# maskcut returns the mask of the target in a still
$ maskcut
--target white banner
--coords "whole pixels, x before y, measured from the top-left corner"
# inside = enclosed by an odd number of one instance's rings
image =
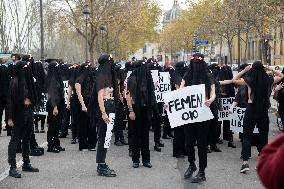
[[[230,108],[232,105],[235,99],[234,97],[231,97],[227,98],[220,98],[216,99],[218,100],[219,107],[218,105],[218,120],[221,121],[226,120],[230,120],[230,111],[229,113]]]
[[[158,70],[151,70],[151,72],[155,88],[155,94],[157,103],[158,102],[164,102],[163,95],[165,93],[171,91],[170,79],[170,75],[169,72],[158,72]]]
[[[132,71],[128,71],[127,74],[126,78],[124,82],[124,97],[126,97],[127,87],[127,81],[130,76],[132,73]]]
[[[187,87],[166,93],[164,95],[164,101],[167,106],[167,114],[172,128],[184,125],[190,123],[201,122],[213,119],[214,117],[209,107],[205,106],[205,85],[203,84],[201,85],[196,85]]]
[[[112,135],[112,132],[114,124],[115,119],[115,115],[114,113],[110,113],[108,117],[109,117],[110,123],[108,124],[107,125],[106,137],[105,138],[104,148],[109,148],[110,146],[111,139]]]
[[[43,97],[43,100],[39,105],[35,106],[34,111],[35,114],[40,115],[48,115],[48,113],[46,109],[46,106],[48,98],[48,94],[46,93],[42,93]]]
[[[233,107],[232,114],[230,114],[230,129],[234,132],[238,133],[240,133],[238,132],[243,133],[243,122],[246,109],[247,108],[241,108],[235,107],[234,109]],[[259,133],[258,128],[255,127],[253,133]]]
[[[69,84],[68,80],[64,81],[63,80],[64,88],[64,92],[65,104],[67,104],[68,96],[68,90]]]

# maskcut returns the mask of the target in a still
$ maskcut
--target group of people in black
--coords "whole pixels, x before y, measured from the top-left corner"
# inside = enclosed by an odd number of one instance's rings
[[[257,138],[256,143],[259,153],[268,142],[269,121],[268,112],[270,105],[269,98],[271,94],[273,84],[280,83],[275,90],[281,100],[283,74],[265,66],[260,62],[256,62],[251,65],[245,64],[241,65],[241,71],[234,77],[231,68],[227,65],[220,66],[216,64],[208,65],[204,60],[204,54],[194,54],[188,65],[184,62],[179,62],[174,65],[160,66],[154,58],[138,60],[133,59],[125,64],[124,68],[115,63],[111,55],[102,54],[97,61],[97,68],[92,67],[90,63],[78,64],[66,64],[54,59],[46,60],[46,63],[35,62],[31,56],[18,57],[14,64],[9,67],[1,65],[0,70],[0,78],[1,114],[5,108],[7,130],[11,138],[8,149],[8,160],[11,167],[9,175],[16,178],[22,177],[16,166],[16,153],[20,142],[23,159],[23,171],[38,172],[39,170],[31,166],[29,158],[31,148],[43,150],[37,145],[34,134],[39,132],[37,122],[41,120],[41,132],[44,132],[45,116],[34,115],[34,110],[42,104],[44,92],[48,99],[46,105],[48,130],[47,132],[48,152],[57,153],[65,150],[60,144],[60,138],[66,137],[70,126],[72,134],[71,144],[79,143],[79,151],[96,151],[97,172],[100,176],[115,177],[117,173],[106,164],[107,149],[105,143],[107,128],[111,121],[109,115],[115,112],[114,129],[114,144],[118,146],[129,145],[129,155],[132,159],[132,168],[139,168],[141,154],[143,167],[152,168],[150,156],[149,137],[149,132],[152,128],[154,134],[154,150],[160,152],[164,144],[161,139],[167,140],[173,138],[173,156],[177,158],[188,157],[189,166],[184,175],[184,179],[190,179],[194,183],[199,183],[206,180],[205,171],[207,164],[207,153],[216,152],[222,152],[217,145],[224,142],[220,139],[223,132],[223,140],[228,141],[228,147],[236,148],[234,143],[229,121],[218,122],[218,98],[236,97],[233,105],[246,109],[243,126],[243,132],[240,136],[242,143],[242,159],[241,174],[249,171],[248,160],[251,154],[251,143]],[[171,90],[177,90],[181,88],[196,85],[205,84],[205,106],[210,107],[214,116],[212,120],[185,125],[172,129],[166,112],[167,107],[164,103],[156,101],[155,91],[156,87],[151,73],[152,69],[160,72],[169,72]],[[195,145],[198,149],[199,171],[192,179],[193,173],[197,170],[195,154]],[[253,130],[256,124],[260,133],[254,136]],[[127,128],[128,134],[128,143],[125,139],[124,132]],[[67,95],[64,90],[68,84]]]

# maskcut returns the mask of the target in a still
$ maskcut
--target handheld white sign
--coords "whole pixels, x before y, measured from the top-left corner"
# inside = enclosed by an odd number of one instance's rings
[[[111,139],[112,135],[112,132],[114,124],[115,119],[115,115],[114,113],[110,113],[109,116],[110,123],[108,124],[107,125],[106,137],[105,138],[104,148],[109,148],[110,146]]]

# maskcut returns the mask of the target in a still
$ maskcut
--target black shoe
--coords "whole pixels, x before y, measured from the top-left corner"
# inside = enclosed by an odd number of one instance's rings
[[[217,152],[222,152],[216,145],[210,148],[212,150],[210,151]]]
[[[97,169],[98,175],[100,176],[111,177],[115,177],[117,176],[114,170],[112,170],[105,164],[98,164]]]
[[[195,164],[194,165],[190,165],[184,175],[184,178],[187,179],[191,178],[193,173],[197,170],[197,168]]]
[[[174,134],[173,136],[171,133],[167,135],[171,138],[174,138]]]
[[[154,147],[154,150],[158,152],[161,152],[161,148],[159,147],[158,147],[157,143]]]
[[[196,176],[192,178],[191,183],[200,183],[206,181],[205,172],[203,171],[199,171]]]
[[[55,148],[58,149],[60,151],[65,151],[65,148],[61,147],[61,146]]]
[[[62,138],[66,138],[67,137],[67,133],[62,133],[57,137]]]
[[[145,162],[147,163],[143,163],[143,166],[148,168],[152,168],[152,166],[150,162]]]
[[[207,148],[207,153],[212,153],[212,152],[209,146]]]
[[[44,154],[44,149],[43,148],[35,147],[37,148],[32,148],[30,151],[30,156],[40,156]]]
[[[236,148],[236,147],[233,141],[229,141],[231,142],[228,142],[228,147],[235,148]]]
[[[29,172],[39,172],[39,169],[37,168],[32,167],[30,163],[25,164],[25,162],[22,167],[22,171]]]
[[[123,139],[120,140],[121,144],[126,145],[128,145],[128,143]]]
[[[39,133],[39,130],[37,129],[35,129],[34,133]]]
[[[122,146],[124,145],[120,142],[122,141],[117,141],[113,143],[117,146]]]
[[[55,153],[59,153],[61,151],[55,148],[49,148],[48,147],[47,152]]]
[[[156,143],[158,146],[159,147],[164,147],[164,143],[160,143],[162,142],[160,141]]]
[[[166,135],[165,135],[161,138],[166,139],[172,139]]]
[[[132,157],[132,152],[133,151],[129,150],[129,157]]]
[[[71,144],[76,144],[76,142],[77,144],[76,139],[72,139],[71,142]]]
[[[184,158],[184,155],[180,154],[175,156],[177,158]]]
[[[139,163],[133,163],[133,168],[138,168],[139,167]]]
[[[223,142],[219,137],[217,140],[218,145],[219,144],[223,144]]]
[[[45,133],[45,130],[41,130],[40,133]]]
[[[241,167],[240,173],[245,173],[250,170],[249,167],[249,165],[247,164],[243,164]]]
[[[16,178],[21,178],[21,175],[16,168],[10,168],[9,172],[9,176]]]

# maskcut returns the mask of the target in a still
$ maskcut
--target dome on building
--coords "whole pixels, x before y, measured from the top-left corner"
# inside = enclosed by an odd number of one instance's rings
[[[177,19],[181,14],[182,10],[179,5],[178,0],[174,0],[174,3],[172,9],[171,9],[167,11],[166,12],[164,16],[164,21],[162,22],[166,23],[173,20]]]

